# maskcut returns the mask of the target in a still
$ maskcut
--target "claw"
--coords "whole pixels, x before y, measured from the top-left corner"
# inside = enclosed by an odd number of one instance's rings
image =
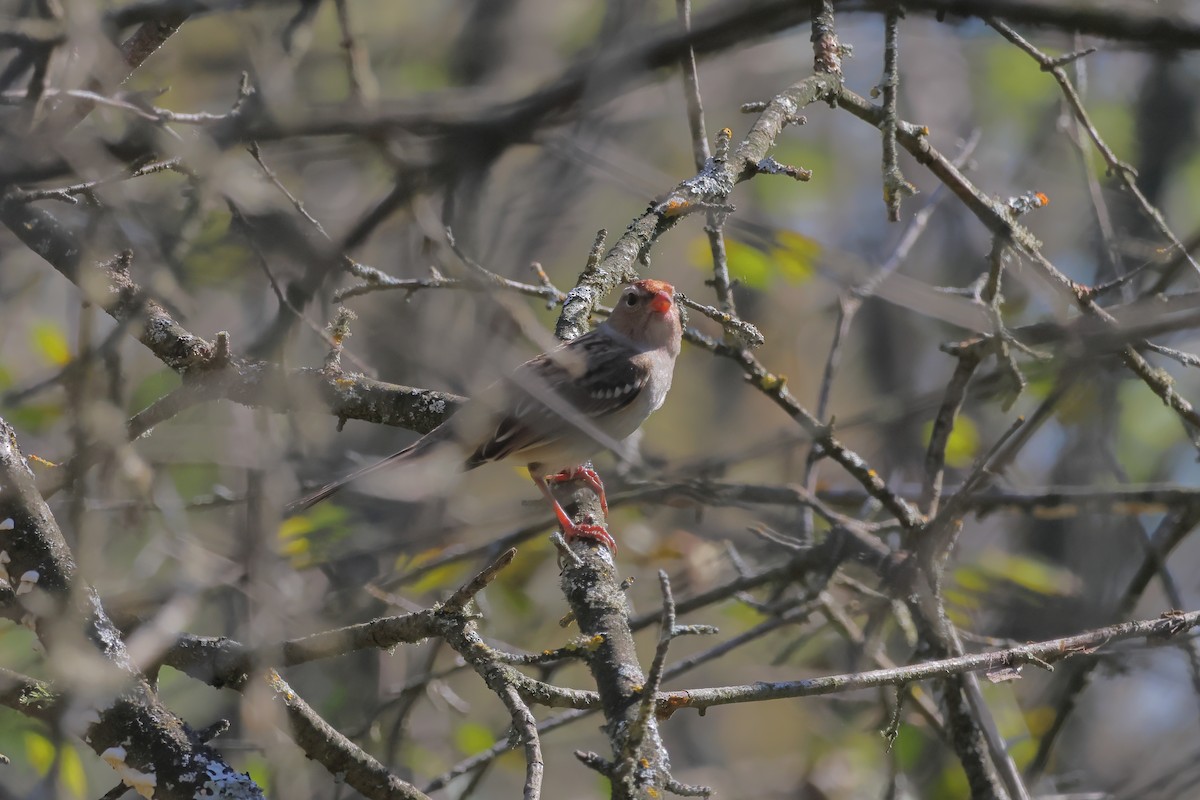
[[[589,466],[580,466],[572,469],[564,470],[553,475],[546,476],[545,480],[549,483],[558,483],[581,480],[597,494],[606,519],[609,513],[604,486],[597,472]]]
[[[583,523],[576,524],[572,523],[568,526],[564,525],[564,536],[567,541],[579,539],[598,542],[606,546],[615,554],[617,550],[617,545],[614,539],[602,525]]]
[[[597,542],[607,547],[615,554],[617,547],[615,540],[602,525],[591,523],[575,523],[562,507],[549,488],[548,481],[560,482],[572,480],[577,476],[596,489],[592,481],[599,485],[599,477],[591,468],[581,467],[574,470],[567,470],[552,476],[540,476],[531,470],[530,475],[545,497],[553,505],[556,517],[565,537],[568,541],[579,539]],[[601,504],[607,515],[607,505],[604,497],[602,483],[597,491],[601,500]]]

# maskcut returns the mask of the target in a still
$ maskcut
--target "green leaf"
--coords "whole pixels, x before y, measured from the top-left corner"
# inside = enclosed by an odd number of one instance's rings
[[[171,370],[166,369],[153,372],[138,382],[130,393],[128,410],[130,414],[137,413],[180,385],[182,381],[178,374]]]
[[[774,269],[767,253],[753,246],[728,238],[726,244],[727,259],[730,275],[745,285],[754,288],[765,288],[769,286]]]
[[[271,796],[271,786],[270,777],[273,771],[269,762],[260,754],[248,754],[241,760],[240,769],[248,774],[253,781],[263,790],[264,795]]]
[[[810,279],[814,271],[814,261],[821,251],[820,245],[813,239],[792,231],[780,231],[766,249],[759,246],[730,238],[726,239],[726,253],[730,275],[744,285],[752,288],[767,289],[775,279],[780,278],[790,283],[799,284]],[[706,237],[699,237],[691,241],[688,250],[689,261],[698,268],[708,269],[711,265],[711,251]]]
[[[169,465],[166,470],[181,497],[188,498],[211,492],[214,485],[219,481],[221,472],[219,466],[213,463],[183,463]]]
[[[930,800],[958,800],[970,796],[970,786],[965,772],[957,760],[948,760],[937,779],[935,788],[930,796]]]
[[[183,258],[184,280],[188,287],[210,287],[236,291],[251,271],[244,268],[251,258],[251,252],[241,236],[230,236],[231,213],[224,209],[213,211],[206,216]]]
[[[1120,158],[1134,150],[1136,137],[1135,118],[1130,105],[1110,102],[1088,101],[1088,113],[1094,126],[1111,150]],[[1094,169],[1098,175],[1105,175],[1109,168],[1102,155],[1093,148],[1087,149]]]
[[[473,756],[490,749],[496,739],[489,729],[481,724],[473,722],[465,722],[457,727],[454,734],[455,744],[464,755]]]
[[[1004,101],[994,104],[998,107],[1027,106],[1052,102],[1057,94],[1057,87],[1053,78],[1040,70],[1039,65],[1028,55],[1011,46],[999,43],[985,48],[984,57],[986,66],[984,79],[990,95]]]
[[[62,404],[50,402],[51,403],[28,403],[8,411],[6,415],[9,421],[17,428],[27,433],[38,433],[45,432],[54,425],[62,418],[64,411]]]
[[[924,757],[927,744],[926,738],[916,726],[901,724],[893,745],[893,751],[896,756],[898,765],[906,772],[915,769],[921,762]]]
[[[1120,410],[1117,441],[1117,453],[1121,464],[1129,474],[1131,480],[1140,482],[1164,479],[1166,470],[1171,461],[1171,450],[1181,442],[1178,417],[1153,393],[1141,382],[1126,381],[1119,387],[1117,400]]]

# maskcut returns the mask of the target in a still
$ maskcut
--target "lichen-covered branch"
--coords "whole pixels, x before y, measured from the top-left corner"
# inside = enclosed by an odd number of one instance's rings
[[[98,657],[89,671],[77,676],[79,687],[66,677],[52,689],[64,697],[78,690],[91,698],[89,711],[80,715],[69,733],[77,735],[102,757],[130,784],[155,787],[155,796],[170,800],[188,800],[206,791],[230,798],[262,798],[262,792],[249,778],[234,771],[213,749],[199,741],[187,725],[161,704],[153,690],[130,660],[120,633],[106,615],[95,591],[79,583],[71,553],[50,511],[36,489],[32,473],[18,447],[14,430],[0,419],[0,519],[12,521],[12,526],[0,531],[0,552],[7,554],[8,574],[21,577],[21,584],[0,595],[0,614],[31,623],[52,659],[62,646],[68,654],[81,637],[92,644]],[[113,687],[97,696],[95,686]],[[0,589],[10,589],[9,580]]]

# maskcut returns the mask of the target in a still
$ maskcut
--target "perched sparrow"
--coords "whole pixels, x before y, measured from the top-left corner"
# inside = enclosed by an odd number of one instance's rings
[[[615,542],[601,525],[574,523],[551,493],[547,483],[581,478],[596,490],[607,515],[603,485],[595,471],[582,465],[594,454],[633,434],[650,414],[661,406],[669,389],[681,341],[681,323],[672,285],[656,280],[641,280],[624,289],[609,318],[590,332],[518,367],[511,376],[490,386],[446,422],[409,447],[326,486],[286,507],[287,514],[299,512],[326,498],[350,482],[385,467],[411,462],[441,447],[455,448],[464,470],[507,459],[526,465],[534,481],[551,504],[566,537],[596,540],[615,550]]]

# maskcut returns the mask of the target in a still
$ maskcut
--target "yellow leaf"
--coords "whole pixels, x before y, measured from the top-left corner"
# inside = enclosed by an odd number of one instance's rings
[[[287,541],[280,549],[280,554],[291,559],[307,554],[311,549],[309,540],[306,537],[300,536]]]
[[[59,783],[71,797],[81,800],[89,795],[86,774],[77,749],[69,744],[64,744],[61,750],[57,750],[54,743],[49,739],[36,732],[31,731],[24,734],[26,760],[40,776],[45,776],[53,766],[57,754],[59,758],[58,769]]]
[[[63,332],[53,322],[43,321],[33,324],[30,334],[31,340],[37,352],[47,361],[58,366],[63,366],[71,360],[70,348]]]
[[[1069,570],[1029,555],[1024,555],[988,549],[980,558],[981,566],[996,577],[1013,583],[1033,593],[1054,596],[1069,596],[1078,592],[1080,588],[1078,576]]]
[[[814,271],[814,264],[821,252],[820,243],[813,239],[793,231],[783,230],[776,234],[777,245],[773,252],[779,267],[780,274],[791,283],[802,283],[810,279]]]
[[[970,565],[965,565],[957,569],[953,573],[955,584],[961,589],[968,592],[983,592],[988,588],[989,584],[988,580],[982,571]]]
[[[44,736],[36,732],[31,731],[25,733],[24,737],[26,757],[29,763],[39,775],[46,775],[54,761],[56,749],[54,743]]]
[[[346,521],[349,515],[346,509],[334,503],[323,503],[306,512],[282,521],[277,531],[279,553],[290,559],[293,567],[303,568],[323,559],[335,542],[339,540],[347,529]]]
[[[410,585],[407,590],[415,594],[422,594],[436,590],[445,589],[452,586],[465,575],[466,570],[464,565],[450,563],[434,568]]]
[[[978,452],[980,442],[978,430],[973,421],[966,415],[960,414],[955,421],[954,427],[947,441],[945,452],[945,460],[947,467],[962,468],[970,466]],[[929,422],[925,427],[925,438],[927,442],[932,436],[933,423]]]
[[[721,609],[722,614],[730,618],[734,621],[748,628],[760,623],[765,619],[765,615],[760,611],[742,602],[732,602],[724,605]]]
[[[1025,711],[1025,721],[1032,735],[1039,737],[1045,734],[1051,727],[1058,714],[1053,707],[1045,706],[1036,706]]]
[[[334,503],[325,503],[316,506],[302,514],[291,517],[281,522],[277,535],[282,542],[309,535],[315,532],[336,527],[345,522],[349,515],[346,509]]]
[[[60,779],[62,785],[72,797],[81,800],[88,796],[88,787],[86,775],[77,749],[73,746],[64,746],[61,752],[60,769]]]

